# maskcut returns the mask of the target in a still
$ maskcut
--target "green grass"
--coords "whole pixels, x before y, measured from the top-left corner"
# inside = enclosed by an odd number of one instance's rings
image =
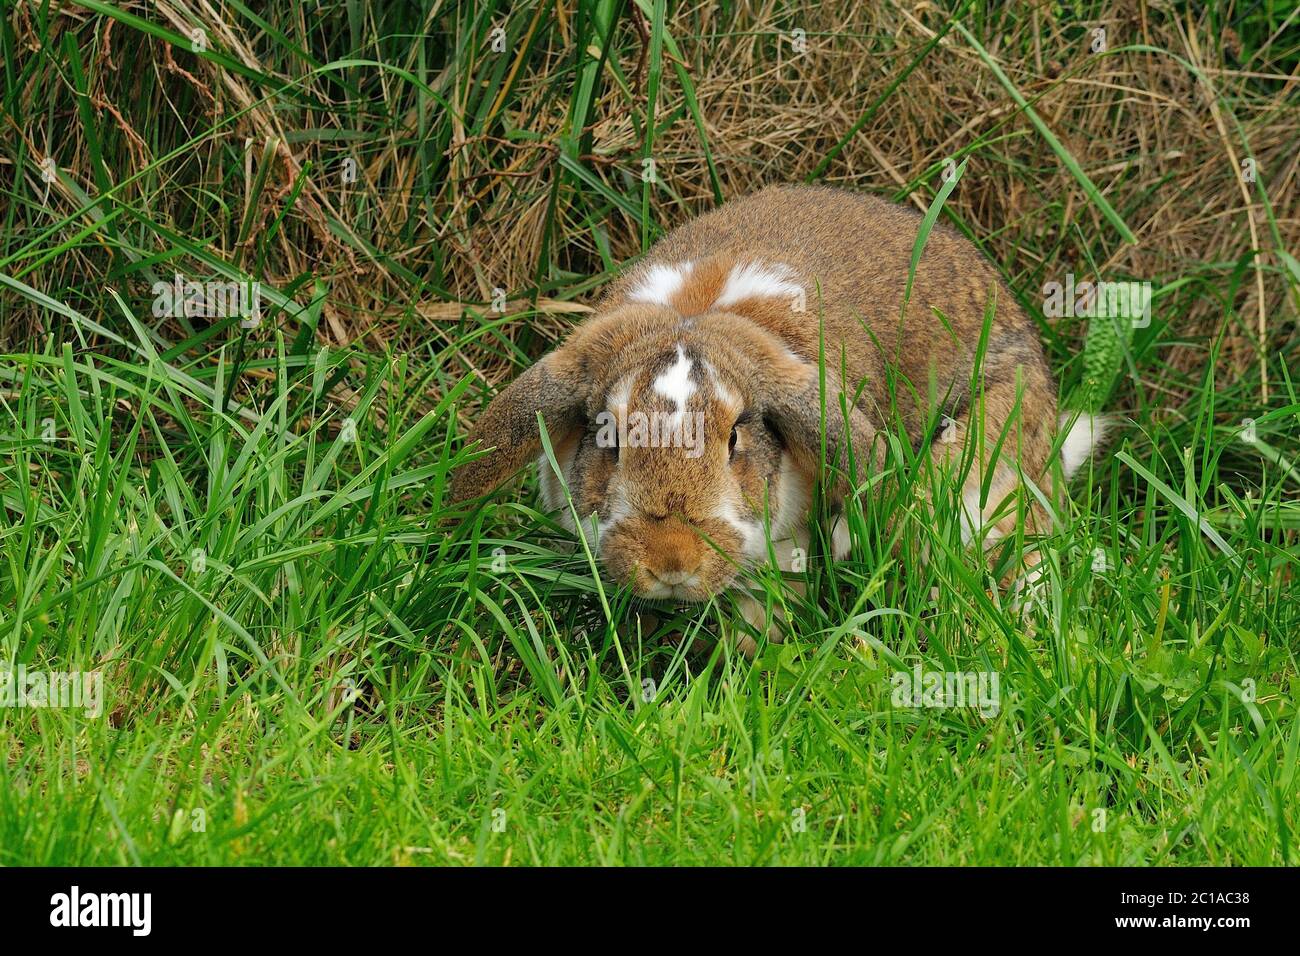
[[[457,7],[427,48],[404,39],[428,26],[340,3],[304,32],[286,15],[261,37],[261,70],[216,49],[211,57],[288,113],[329,169],[337,140],[376,162],[394,144],[425,156],[402,219],[361,189],[321,216],[338,249],[381,274],[365,298],[346,274],[286,267],[281,248],[316,249],[309,224],[285,214],[253,217],[276,162],[262,140],[248,153],[220,138],[188,86],[191,128],[160,108],[140,131],[153,159],[128,176],[126,134],[85,105],[95,82],[115,84],[94,35],[32,9],[43,50],[19,56],[12,20],[5,25],[5,129],[36,129],[50,113],[81,138],[48,202],[38,175],[0,174],[0,323],[10,343],[0,368],[0,659],[35,669],[102,672],[106,713],[97,719],[73,709],[0,709],[0,864],[1293,864],[1300,766],[1296,653],[1300,643],[1300,400],[1287,372],[1300,364],[1295,336],[1286,332],[1243,372],[1217,372],[1224,334],[1254,325],[1232,305],[1251,280],[1249,262],[1192,264],[1125,357],[1120,431],[1108,454],[1074,482],[1046,554],[1042,601],[1020,612],[995,588],[996,562],[963,551],[952,497],[923,509],[915,492],[928,478],[904,441],[890,446],[890,478],[863,495],[851,558],[831,565],[821,544],[810,557],[807,599],[766,573],[755,584],[790,615],[794,639],[746,660],[715,640],[734,613],[726,598],[640,631],[634,608],[536,507],[533,475],[472,513],[446,502],[447,475],[462,456],[457,411],[485,390],[466,357],[479,347],[520,370],[555,326],[525,300],[581,298],[617,268],[604,220],[621,215],[646,242],[672,217],[660,206],[671,185],[642,182],[637,158],[655,155],[655,131],[678,121],[704,132],[695,92],[654,105],[660,81],[690,88],[691,62],[665,27],[664,4],[639,0],[649,30],[648,101],[627,97],[637,128],[623,177],[583,161],[596,100],[632,85],[624,66],[591,58],[556,61],[543,103],[568,115],[552,187],[519,193],[544,208],[537,280],[501,316],[476,305],[442,326],[405,306],[444,287],[457,247],[428,241],[418,217],[442,218],[466,168],[448,155],[450,102],[473,134],[529,142],[493,118],[523,95],[509,62],[448,51],[456,35],[486,37],[493,8]],[[260,328],[155,320],[144,289],[177,267],[192,275],[263,277],[276,310]],[[918,665],[925,671],[997,673],[999,711],[896,707],[891,678]],[[99,30],[111,16],[119,45],[175,34],[163,21],[87,2]],[[597,0],[570,30],[602,51],[619,5]],[[1053,334],[1049,347],[1068,390],[1081,377],[1070,341]],[[1268,5],[1238,30],[1267,39],[1281,23]],[[331,308],[360,330],[349,347],[332,346]],[[1205,297],[1225,303],[1212,330],[1189,317]],[[34,165],[26,137],[5,145],[11,170]],[[1103,206],[1095,222],[1138,225],[1131,208]],[[512,51],[532,34],[528,15],[509,19]],[[145,72],[134,96],[157,97],[165,73]],[[1166,358],[1174,343],[1198,353],[1195,372]],[[1041,145],[1043,164],[1070,155],[1056,139]],[[322,188],[304,169],[288,196]],[[1256,443],[1238,438],[1243,419],[1255,419]],[[251,31],[252,15],[232,5],[230,19]],[[504,165],[514,148],[479,143]],[[325,122],[327,95],[350,104]],[[720,189],[711,152],[703,190]],[[1072,159],[1065,168],[1102,195]],[[312,72],[324,86],[285,83]]]
[[[1065,526],[1052,540],[1045,606],[1023,619],[989,594],[978,562],[959,549],[951,508],[908,525],[934,548],[926,564],[907,546],[896,559],[882,523],[867,513],[854,558],[832,567],[814,555],[808,603],[767,581],[773,599],[789,602],[799,641],[768,648],[756,662],[619,633],[602,615],[587,560],[555,550],[551,525],[527,505],[504,501],[461,524],[441,517],[451,423],[446,403],[422,415],[410,400],[422,378],[416,359],[350,367],[342,351],[313,363],[273,357],[257,424],[218,411],[160,360],[127,364],[69,350],[6,359],[4,646],[31,667],[105,671],[107,720],[61,709],[3,713],[8,758],[0,771],[0,843],[5,863],[767,862],[980,863],[1276,863],[1290,860],[1300,744],[1294,708],[1295,550],[1274,542],[1297,524],[1293,479],[1266,465],[1258,492],[1246,501],[1220,485],[1223,470],[1252,452],[1205,422],[1203,405],[1225,398],[1207,380],[1182,428],[1139,430],[1075,492]],[[920,663],[926,671],[998,671],[1004,704],[998,715],[892,707],[890,675]],[[354,441],[344,441],[321,388],[343,368],[362,394]],[[722,607],[664,624],[693,636],[715,633]],[[201,380],[220,393],[227,368],[215,357]],[[1103,548],[1111,570],[1094,572],[1092,549]],[[56,440],[41,440],[41,421],[53,417]],[[906,483],[882,510],[905,507]],[[629,620],[614,593],[612,622]]]

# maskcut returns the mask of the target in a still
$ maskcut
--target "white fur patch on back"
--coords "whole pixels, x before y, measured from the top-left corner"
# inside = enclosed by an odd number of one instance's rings
[[[666,305],[670,304],[670,300],[680,291],[693,268],[693,263],[689,261],[675,264],[656,264],[649,267],[628,295],[629,301],[635,301]]]
[[[1065,476],[1070,479],[1086,462],[1090,460],[1103,441],[1109,424],[1105,417],[1081,413],[1066,412],[1059,415],[1059,424],[1062,429],[1068,429],[1060,451]]]
[[[793,280],[792,270],[784,264],[766,265],[756,262],[751,262],[733,266],[726,279],[722,291],[713,305],[723,307],[748,299],[778,297],[794,300],[804,294],[803,287]]]
[[[678,343],[677,350],[678,358],[676,363],[656,378],[653,384],[655,392],[672,400],[676,405],[676,416],[680,419],[685,413],[688,399],[695,390],[695,386],[690,376],[692,362],[686,355],[682,345]]]

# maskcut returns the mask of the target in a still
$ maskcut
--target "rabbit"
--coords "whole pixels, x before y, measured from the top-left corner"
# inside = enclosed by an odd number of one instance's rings
[[[1068,430],[1059,453],[1067,478],[1093,455],[1105,427],[1101,418],[1057,415],[1057,387],[1035,327],[993,268],[964,236],[940,222],[930,232],[903,312],[906,285],[921,215],[876,197],[820,186],[773,186],[731,202],[674,229],[606,289],[592,316],[493,399],[471,430],[468,442],[488,451],[456,469],[450,485],[453,502],[487,495],[542,451],[536,414],[541,411],[562,476],[539,458],[541,498],[574,531],[564,491],[566,485],[585,528],[593,515],[597,551],[606,575],[643,598],[686,603],[704,601],[735,585],[745,569],[775,556],[783,571],[796,570],[816,481],[836,503],[882,468],[885,426],[899,421],[913,444],[943,426],[929,453],[944,465],[959,460],[975,421],[983,421],[982,458],[966,477],[962,494],[962,540],[985,547],[1013,531],[1020,513],[1033,531],[1047,531],[1042,507],[1027,494],[1024,509],[1003,506],[1021,487],[1020,473],[1045,488],[1059,428]],[[781,630],[752,598],[741,604],[746,621],[777,642]],[[986,335],[980,394],[971,396],[972,372],[991,296],[995,310]],[[842,559],[850,548],[848,525],[841,516],[832,529],[832,559]],[[751,657],[756,645],[747,634],[734,637]],[[899,382],[891,410],[889,373]]]

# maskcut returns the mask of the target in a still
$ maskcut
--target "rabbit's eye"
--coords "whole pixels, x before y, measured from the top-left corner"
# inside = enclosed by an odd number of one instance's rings
[[[733,426],[730,435],[728,448],[729,460],[734,459],[736,445],[737,443],[737,427]]]
[[[592,422],[588,428],[587,440],[593,443],[597,448],[616,459],[621,457],[621,453],[618,430],[609,423],[602,423]]]

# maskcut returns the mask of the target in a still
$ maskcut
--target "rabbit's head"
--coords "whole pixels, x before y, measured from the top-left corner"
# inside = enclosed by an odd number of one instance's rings
[[[780,542],[806,517],[814,481],[826,463],[847,474],[851,457],[862,472],[876,432],[862,413],[843,397],[831,370],[821,376],[816,358],[794,354],[776,335],[741,312],[706,306],[698,315],[678,304],[626,301],[586,321],[562,345],[525,372],[491,402],[470,433],[489,453],[461,466],[453,476],[452,495],[456,501],[487,494],[542,451],[537,417],[540,411],[560,470],[558,476],[543,455],[540,463],[543,498],[571,530],[576,513],[609,575],[644,598],[700,602],[729,586],[741,570],[769,556],[769,542]]]

